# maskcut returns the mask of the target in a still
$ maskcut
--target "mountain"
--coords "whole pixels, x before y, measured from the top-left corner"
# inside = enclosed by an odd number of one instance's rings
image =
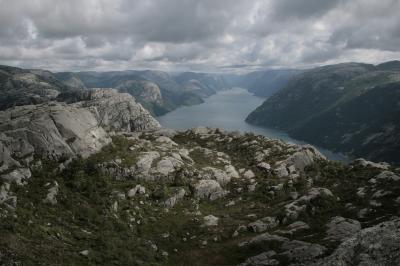
[[[194,73],[192,72],[180,73],[172,75],[166,72],[152,70],[136,71],[130,70],[128,71],[94,72],[84,72],[70,73],[72,72],[57,73],[56,77],[62,81],[67,85],[81,88],[84,86],[90,88],[114,88],[123,92],[129,93],[133,96],[147,109],[154,115],[161,115],[173,110],[180,106],[197,104],[202,103],[204,98],[216,93],[217,90],[229,88],[222,76],[216,74]]]
[[[257,71],[251,72],[246,74],[231,78],[232,81],[235,86],[242,87],[246,89],[250,92],[257,96],[262,97],[268,97],[272,95],[280,89],[286,86],[289,80],[298,74],[302,72],[302,70],[290,69],[284,69],[280,70],[267,70]]]
[[[2,91],[18,90],[22,93],[35,95],[40,101],[15,102],[0,112],[0,265],[271,265],[399,265],[400,225],[400,169],[388,164],[358,159],[348,164],[329,161],[312,145],[295,145],[258,135],[202,127],[181,131],[163,128],[132,95],[120,91],[146,87],[137,97],[156,103],[162,100],[160,84],[182,84],[195,79],[192,73],[179,81],[162,73],[146,73],[147,77],[157,75],[158,84],[142,77],[134,79],[132,73],[113,73],[107,82],[119,84],[119,90],[110,88],[82,89],[62,83],[49,71],[3,67],[1,72]],[[351,94],[344,93],[337,102],[343,112],[354,115],[348,119],[366,123],[365,111],[381,114],[380,119],[394,120],[397,116],[386,111],[398,106],[396,72],[375,71],[373,66],[352,64],[314,70],[324,77],[353,76],[351,86],[346,83],[342,91],[349,86]],[[71,84],[79,84],[75,75],[64,74],[58,79]],[[206,82],[200,75],[195,78],[202,84]],[[332,81],[326,79],[324,92]],[[91,72],[94,80],[103,78]],[[333,71],[336,75],[321,74]],[[386,134],[387,142],[393,140]],[[373,115],[371,121],[380,118]],[[211,89],[212,79],[207,87]]]
[[[86,87],[82,81],[79,77],[79,76],[73,73],[69,72],[59,72],[54,74],[55,78],[64,83],[64,84],[77,89],[80,90],[85,90],[86,88]]]
[[[355,63],[346,63],[321,67],[306,71],[290,80],[286,87],[268,99],[247,117],[246,121],[250,123],[277,128],[288,132],[292,136],[329,149],[350,154],[354,156],[361,156],[374,160],[381,160],[399,163],[400,133],[399,122],[400,109],[398,103],[400,99],[400,73],[393,62],[376,66],[372,65]]]
[[[31,104],[36,104],[45,102],[56,99],[57,96],[62,92],[74,91],[76,89],[59,81],[54,74],[48,71],[35,69],[37,70],[23,69],[6,66],[0,66],[0,110],[4,110],[13,106],[17,106]]]
[[[204,98],[210,96],[218,91],[231,88],[230,86],[222,75],[202,73],[187,72],[183,72],[175,76],[175,79],[178,83],[183,85],[185,89],[199,95]]]
[[[396,71],[400,71],[400,61],[396,60],[392,61],[390,61],[380,64],[376,66],[379,70],[383,70]]]

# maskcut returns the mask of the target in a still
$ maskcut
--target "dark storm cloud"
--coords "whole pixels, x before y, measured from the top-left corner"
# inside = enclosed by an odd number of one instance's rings
[[[171,70],[219,71],[229,69],[238,69],[249,70],[258,67],[292,67],[348,61],[360,61],[375,62],[400,58],[400,20],[397,12],[400,8],[399,0],[351,0],[253,0],[85,0],[0,0],[0,63],[28,67],[41,67],[55,70],[114,69],[152,68]]]

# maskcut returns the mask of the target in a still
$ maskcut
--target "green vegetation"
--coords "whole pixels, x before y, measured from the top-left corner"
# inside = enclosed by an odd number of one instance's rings
[[[254,150],[271,150],[267,160],[272,164],[287,157],[294,152],[279,142],[250,134],[242,135],[232,140],[217,131],[213,136],[202,138],[190,131],[176,135],[173,139],[181,148],[192,149],[198,146],[212,150],[212,154],[222,152],[229,156],[233,165],[253,170],[256,175],[253,180],[258,184],[253,192],[246,189],[251,182],[245,179],[234,179],[223,188],[231,192],[224,197],[213,201],[193,197],[193,184],[198,177],[195,170],[207,166],[217,167],[215,155],[205,156],[194,150],[190,155],[194,161],[194,165],[186,165],[166,178],[153,181],[141,179],[124,179],[102,174],[96,166],[100,163],[120,159],[120,167],[130,167],[135,163],[140,152],[154,150],[155,146],[142,146],[131,151],[129,147],[138,145],[139,141],[125,136],[115,136],[112,143],[87,159],[76,158],[61,174],[54,171],[57,165],[53,162],[43,162],[43,169],[34,172],[27,186],[11,186],[18,199],[18,205],[15,211],[1,217],[0,238],[1,261],[8,262],[17,261],[24,265],[236,265],[250,257],[268,250],[281,251],[280,242],[266,241],[238,247],[240,244],[260,234],[246,230],[246,225],[264,217],[277,217],[280,222],[276,228],[266,230],[272,234],[274,230],[286,230],[285,205],[294,201],[290,193],[297,192],[300,197],[308,193],[310,186],[307,180],[314,180],[313,187],[328,188],[336,197],[320,197],[312,200],[296,220],[305,222],[312,228],[297,232],[289,238],[325,245],[330,253],[339,244],[325,240],[326,223],[334,216],[341,216],[360,220],[364,226],[374,225],[386,217],[400,214],[393,202],[394,197],[400,194],[400,187],[389,182],[383,183],[381,189],[391,190],[393,194],[383,197],[382,206],[374,209],[361,219],[356,215],[360,209],[369,207],[372,191],[363,199],[356,195],[357,189],[363,186],[368,187],[368,180],[380,173],[377,169],[346,165],[327,161],[319,161],[307,167],[294,184],[289,184],[288,178],[279,178],[272,172],[262,171],[254,165]],[[165,208],[164,202],[182,188],[188,193],[172,208]],[[46,204],[43,200],[56,181],[59,187],[56,204]],[[203,216],[213,215],[219,218],[218,225],[209,227],[203,226]],[[128,197],[128,191],[140,184],[147,192]],[[155,143],[151,134],[145,134],[141,138],[143,144],[150,140]],[[287,258],[280,255],[277,257],[283,266],[288,263]],[[272,187],[280,185],[281,189],[271,193]],[[347,203],[353,204],[354,208],[348,208]],[[88,250],[87,254],[80,252]]]

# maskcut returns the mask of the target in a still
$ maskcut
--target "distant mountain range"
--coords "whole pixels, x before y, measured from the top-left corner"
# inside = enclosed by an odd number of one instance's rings
[[[6,66],[0,66],[0,111],[16,105],[36,104],[56,99],[63,101],[72,101],[77,100],[85,96],[85,90],[89,88],[114,88],[122,92],[126,92],[130,94],[147,109],[154,115],[161,115],[173,110],[182,105],[190,105],[202,103],[204,98],[216,93],[219,90],[230,88],[230,86],[222,75],[187,72],[172,75],[166,72],[149,70],[141,71],[86,72],[66,72],[54,73],[45,70],[27,69],[23,69]]]
[[[295,76],[280,90],[268,99],[248,116],[246,121],[253,124],[277,128],[286,131],[292,136],[332,150],[365,157],[369,159],[400,163],[400,61],[392,61],[377,65],[354,63],[347,63],[320,67],[308,70]]]
[[[84,86],[88,88],[115,88],[123,92],[128,92],[133,96],[146,108],[155,115],[161,115],[173,110],[182,105],[190,105],[202,103],[204,98],[216,93],[216,91],[223,89],[227,89],[229,86],[225,80],[221,75],[188,72],[172,75],[166,72],[149,70],[143,71],[124,71],[102,72],[82,72],[72,73],[68,72],[54,74],[66,84],[81,88]]]
[[[319,67],[307,70],[286,69],[257,71],[242,75],[211,74],[188,72],[174,74],[160,71],[147,70],[141,71],[81,72],[67,72],[53,73],[47,70],[33,69],[23,69],[7,66],[0,66],[0,111],[14,106],[36,104],[56,100],[70,103],[90,99],[89,88],[113,88],[120,92],[127,92],[155,116],[164,114],[181,106],[202,103],[203,99],[221,90],[237,86],[245,88],[258,96],[268,99],[247,117],[246,121],[253,124],[281,129],[288,132],[291,136],[334,151],[341,152],[354,156],[361,156],[373,160],[381,160],[400,164],[400,61],[392,61],[377,65],[357,63],[346,63]]]

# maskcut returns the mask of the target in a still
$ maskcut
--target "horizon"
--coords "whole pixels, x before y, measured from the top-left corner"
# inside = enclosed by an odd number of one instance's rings
[[[374,63],[359,62],[353,61],[337,62],[339,63],[331,64],[313,65],[301,67],[268,68],[263,68],[252,70],[245,70],[242,72],[236,72],[232,71],[228,72],[209,72],[186,70],[179,71],[177,70],[173,70],[151,69],[132,69],[110,70],[66,70],[56,71],[46,68],[26,68],[18,66],[0,64],[0,66],[13,67],[22,69],[35,70],[43,70],[48,71],[54,73],[77,73],[92,72],[101,73],[114,72],[145,71],[155,71],[164,72],[170,74],[195,73],[204,74],[227,75],[245,75],[254,72],[263,71],[296,70],[309,70],[315,68],[327,66],[331,65],[350,64],[354,63],[355,64],[365,64],[377,66],[383,64],[391,62],[400,62],[400,60],[396,59],[392,60]]]

